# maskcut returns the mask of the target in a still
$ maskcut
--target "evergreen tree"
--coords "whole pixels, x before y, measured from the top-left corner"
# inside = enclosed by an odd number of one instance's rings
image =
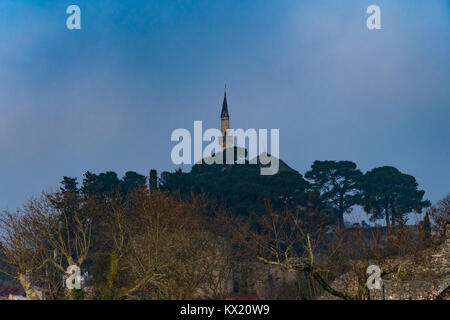
[[[420,212],[424,208],[431,206],[430,200],[423,200],[425,191],[418,189],[418,184],[413,176],[401,173],[398,169],[388,166],[384,166],[372,170],[366,173],[362,180],[362,187],[361,204],[368,213],[372,215],[372,219],[375,220],[384,217],[388,228],[392,224],[400,224],[406,221],[406,215],[413,210]]]
[[[120,190],[125,194],[137,188],[145,188],[146,186],[147,178],[144,176],[132,171],[128,171],[122,179],[120,183]]]
[[[158,183],[157,170],[153,169],[151,169],[150,172],[149,180],[149,184],[150,192],[152,192],[158,188]]]
[[[362,175],[356,164],[350,161],[315,161],[311,167],[311,170],[305,174],[305,178],[311,181],[311,188],[320,194],[320,200],[324,203],[335,209],[338,215],[338,219],[340,227],[344,226],[344,213],[351,209],[358,201],[359,186],[361,181]]]

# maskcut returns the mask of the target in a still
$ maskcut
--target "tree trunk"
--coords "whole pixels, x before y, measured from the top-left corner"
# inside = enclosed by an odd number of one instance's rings
[[[343,228],[344,226],[344,221],[343,214],[344,216],[343,212],[339,212],[338,215],[338,223],[340,228]]]
[[[343,201],[343,194],[340,194],[339,207],[338,217],[339,221],[339,227],[342,228],[344,227],[344,221],[343,214],[344,216]]]
[[[32,287],[31,283],[26,279],[26,275],[22,273],[21,272],[18,276],[19,281],[23,288],[26,294],[26,296],[32,300],[39,300],[39,298],[36,293]]]
[[[119,265],[120,255],[119,250],[115,249],[111,252],[110,257],[110,268],[109,273],[107,277],[107,292],[105,296],[104,295],[104,299],[109,300],[115,299],[116,293],[116,287],[118,282],[119,270]]]
[[[389,204],[386,204],[385,211],[385,217],[387,229],[391,228],[390,227],[389,211]]]
[[[70,292],[70,299],[73,300],[84,300],[84,293],[83,289],[71,289]]]

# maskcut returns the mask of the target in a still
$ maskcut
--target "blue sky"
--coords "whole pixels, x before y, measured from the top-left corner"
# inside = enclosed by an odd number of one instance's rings
[[[0,5],[0,209],[12,209],[40,191],[56,188],[64,175],[82,178],[83,172],[114,170],[121,175],[130,170],[145,174],[153,167],[160,171],[176,169],[170,159],[172,131],[177,128],[193,129],[193,120],[203,120],[205,127],[218,127],[224,84],[228,86],[228,101],[232,128],[280,128],[280,158],[303,174],[316,159],[353,160],[364,171],[383,165],[391,165],[406,173],[414,175],[431,201],[440,200],[450,189],[449,151],[450,121],[450,2],[441,0],[415,1],[363,1],[236,0],[180,1],[87,1],[1,0]],[[66,9],[71,3],[81,6],[82,30],[69,31],[66,27]],[[366,27],[366,8],[373,3],[381,7],[382,30],[369,31]]]

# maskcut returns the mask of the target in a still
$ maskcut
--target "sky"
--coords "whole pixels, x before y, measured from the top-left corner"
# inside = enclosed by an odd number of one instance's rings
[[[426,197],[434,203],[450,192],[450,58],[450,1],[376,0],[319,1],[259,0],[125,1],[1,0],[0,5],[0,210],[13,209],[41,191],[57,189],[63,176],[78,177],[81,182],[84,172],[116,171],[121,176],[128,170],[147,175],[149,170],[170,171],[176,169],[169,156],[175,144],[169,139],[176,128],[193,129],[194,120],[202,120],[204,128],[218,128],[225,82],[232,128],[275,128],[280,130],[280,158],[303,175],[315,160],[352,160],[364,171],[386,165],[397,167],[400,171],[415,176]],[[82,30],[67,30],[67,7],[73,3],[81,8]],[[381,10],[381,30],[367,30],[367,6],[377,4]]]

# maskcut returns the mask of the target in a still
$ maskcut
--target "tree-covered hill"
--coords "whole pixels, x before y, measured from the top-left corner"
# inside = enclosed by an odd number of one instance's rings
[[[308,183],[299,172],[291,168],[283,161],[279,159],[279,172],[274,175],[261,175],[261,167],[265,166],[257,158],[256,164],[250,164],[254,161],[245,160],[245,164],[239,164],[235,162],[231,164],[206,164],[208,160],[206,159],[194,165],[189,173],[178,170],[172,173],[163,172],[160,181],[160,188],[165,191],[173,191],[177,190],[183,195],[188,195],[192,192],[199,193],[204,193],[227,207],[232,212],[238,215],[247,215],[264,211],[264,198],[269,199],[273,207],[295,209],[295,206],[306,204],[306,194]]]

